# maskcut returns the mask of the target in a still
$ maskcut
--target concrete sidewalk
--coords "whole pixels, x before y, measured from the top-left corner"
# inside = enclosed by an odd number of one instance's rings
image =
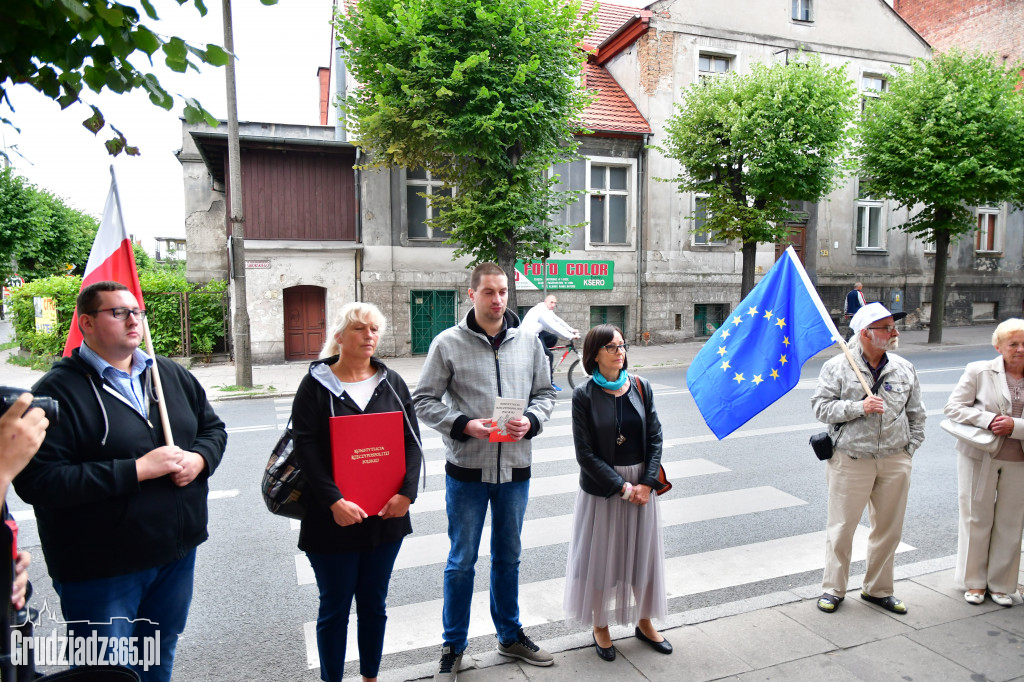
[[[246,391],[235,389],[235,368],[233,363],[211,364],[194,363],[191,370],[203,386],[211,400],[226,400],[243,398],[276,396],[289,397],[293,395],[299,383],[308,370],[309,362],[291,362],[272,365],[253,365],[253,389]],[[661,345],[631,345],[628,354],[631,370],[641,371],[645,369],[665,367],[687,367],[704,344],[704,340]],[[928,330],[902,331],[900,335],[901,350],[934,350],[958,346],[991,346],[991,336],[995,324],[966,327],[946,327],[943,332],[943,344],[932,346],[927,345]],[[7,359],[16,349],[0,351],[0,374],[3,384],[28,389],[42,376],[43,372],[10,364]],[[417,383],[426,356],[401,358],[384,358],[387,365],[402,376],[411,387]],[[556,374],[555,382],[568,392],[570,387],[565,373],[572,360],[571,355]],[[8,321],[0,321],[0,344],[14,337]],[[826,357],[840,352],[837,345],[820,354]]]
[[[491,653],[463,658],[461,682],[506,682],[516,680],[540,680],[547,682],[591,680],[637,681],[772,680],[826,680],[830,682],[895,680],[980,681],[1024,680],[1024,607],[1003,608],[989,601],[977,606],[968,605],[953,584],[952,569],[935,570],[940,564],[953,562],[950,558],[897,567],[896,595],[907,603],[908,613],[899,617],[859,599],[860,576],[851,578],[848,597],[834,614],[821,613],[814,604],[822,588],[816,585],[670,616],[662,630],[675,649],[671,656],[660,655],[632,636],[632,629],[611,628],[618,657],[611,664],[597,658],[590,631],[540,643],[555,655],[554,667],[538,668]],[[383,678],[412,680],[432,677],[436,664],[426,664],[386,673]]]

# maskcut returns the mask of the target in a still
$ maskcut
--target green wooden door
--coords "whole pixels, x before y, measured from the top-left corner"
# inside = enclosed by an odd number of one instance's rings
[[[433,338],[439,333],[457,323],[458,295],[456,291],[434,290],[411,290],[410,295],[411,327],[411,345],[413,354],[426,353]]]

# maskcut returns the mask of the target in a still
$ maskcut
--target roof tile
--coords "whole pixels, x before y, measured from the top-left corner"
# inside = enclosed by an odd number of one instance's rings
[[[588,128],[595,131],[638,134],[652,133],[650,125],[626,93],[605,68],[588,62],[584,69],[587,89],[597,90],[597,97],[584,112],[583,119]]]

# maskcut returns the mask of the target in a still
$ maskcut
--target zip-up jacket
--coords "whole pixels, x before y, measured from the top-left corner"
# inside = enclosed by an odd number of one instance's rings
[[[190,484],[180,488],[167,476],[139,482],[136,471],[136,459],[165,444],[149,368],[141,375],[150,407],[148,420],[139,413],[80,356],[77,350],[54,366],[35,386],[32,392],[52,397],[60,402],[58,422],[50,425],[40,450],[13,483],[19,496],[34,507],[42,548],[51,577],[64,583],[117,576],[152,568],[180,559],[207,539],[207,480],[220,463],[228,439],[223,422],[213,411],[199,382],[185,369],[165,357],[156,357],[175,446],[202,455],[207,466]]]
[[[441,432],[446,452],[446,473],[459,481],[497,483],[529,479],[532,458],[531,439],[539,433],[553,410],[555,393],[550,380],[550,369],[540,341],[536,335],[519,333],[517,315],[506,310],[504,337],[496,349],[475,321],[475,312],[471,309],[458,325],[441,332],[432,342],[415,391],[412,397],[419,418],[427,426]],[[524,414],[532,425],[525,438],[517,442],[495,443],[467,436],[463,430],[470,420],[492,418],[496,396],[527,400]]]
[[[863,406],[865,391],[845,355],[839,355],[828,360],[821,369],[817,387],[811,401],[815,416],[819,421],[831,425],[841,425],[837,435],[832,431],[835,451],[856,458],[882,458],[906,451],[911,454],[923,443],[926,412],[921,397],[921,390],[915,369],[909,361],[889,351],[887,364],[882,369],[876,394],[884,399],[884,411],[880,414],[865,414]],[[859,341],[856,336],[849,344],[850,350],[868,383],[873,384],[871,372],[863,358]]]
[[[421,450],[417,442],[419,431],[408,388],[403,379],[374,357],[370,363],[383,374],[363,411],[346,392],[336,395],[318,377],[315,368],[336,363],[338,355],[311,363],[309,373],[302,379],[293,401],[292,418],[295,451],[313,499],[301,523],[298,547],[302,550],[317,553],[332,553],[354,551],[368,551],[381,544],[396,541],[413,532],[409,515],[386,520],[376,516],[377,510],[365,510],[369,516],[360,523],[342,527],[336,523],[330,506],[343,497],[334,479],[329,424],[330,417],[385,412],[405,412],[407,419],[403,418],[406,472],[399,493],[415,502],[422,458]]]
[[[591,379],[575,388],[572,399],[573,436],[577,461],[581,468],[579,483],[583,492],[602,497],[609,497],[620,492],[626,480],[614,470],[615,444],[615,398],[606,392]],[[626,396],[640,417],[646,437],[642,443],[644,458],[644,471],[638,482],[657,491],[663,487],[658,478],[662,455],[663,438],[661,425],[653,403],[652,391],[648,380],[630,374],[631,387]],[[643,388],[643,398],[637,392],[637,379]]]

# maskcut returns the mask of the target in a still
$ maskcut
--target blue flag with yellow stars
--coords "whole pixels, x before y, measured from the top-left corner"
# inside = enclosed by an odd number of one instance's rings
[[[841,338],[794,251],[790,246],[782,256],[702,348],[687,371],[688,388],[708,426],[720,440],[724,438],[792,389],[799,381],[802,367],[807,360]]]

